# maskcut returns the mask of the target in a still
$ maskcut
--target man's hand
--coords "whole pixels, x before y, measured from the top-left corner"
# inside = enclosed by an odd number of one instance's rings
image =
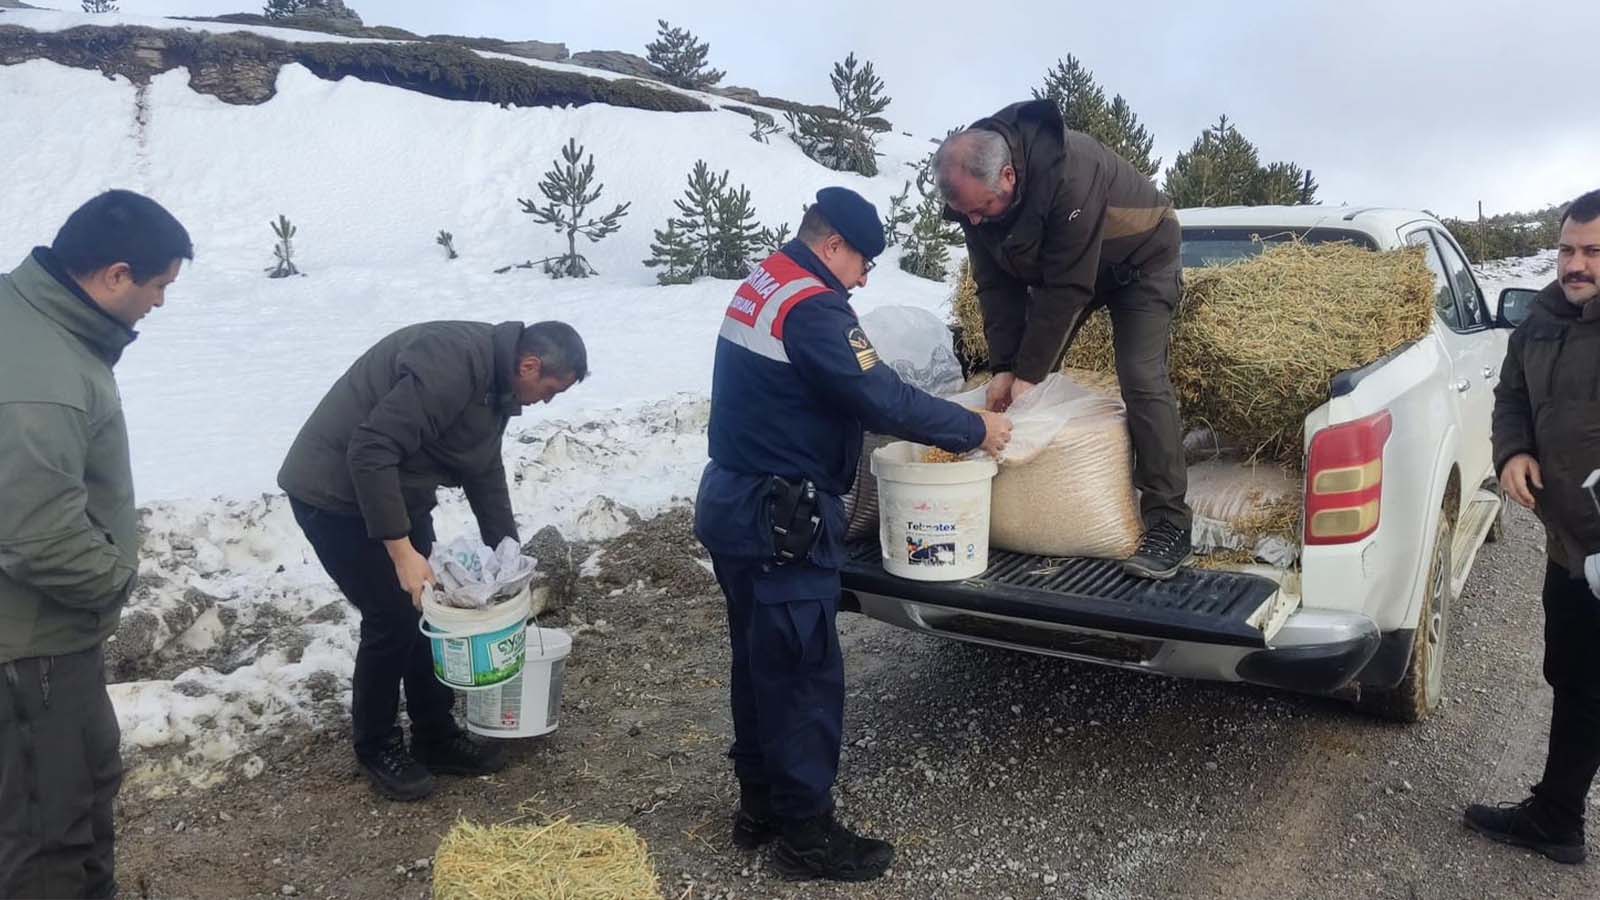
[[[1013,378],[1010,390],[1010,403],[1013,404],[1020,400],[1027,392],[1033,389],[1036,385],[1035,383],[1018,378]]]
[[[1003,412],[1010,406],[1012,388],[1015,378],[1014,374],[1007,372],[995,374],[988,383],[986,395],[986,408],[993,412]]]
[[[979,413],[985,425],[985,435],[981,448],[991,456],[997,458],[1010,441],[1013,427],[1010,419],[1001,413],[989,411]]]
[[[435,584],[435,577],[428,562],[413,546],[407,538],[386,541],[384,543],[394,565],[397,578],[403,590],[410,594],[414,607],[420,611],[422,607],[422,597],[425,587]]]
[[[1524,453],[1513,456],[1501,470],[1500,481],[1503,491],[1520,505],[1532,511],[1535,507],[1536,501],[1531,490],[1535,488],[1543,490],[1541,469],[1536,459],[1531,454]]]

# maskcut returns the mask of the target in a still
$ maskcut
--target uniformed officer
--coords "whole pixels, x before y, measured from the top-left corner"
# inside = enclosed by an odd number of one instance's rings
[[[1012,424],[999,412],[976,413],[907,385],[879,359],[848,303],[848,288],[865,286],[874,259],[884,248],[883,228],[873,205],[849,189],[831,187],[819,191],[794,240],[758,266],[738,289],[722,324],[715,359],[707,467],[699,487],[695,533],[711,554],[718,580],[727,599],[732,653],[731,696],[735,737],[730,753],[741,790],[732,839],[747,850],[777,838],[773,864],[785,877],[861,881],[880,877],[894,859],[890,843],[858,836],[834,820],[831,794],[841,747],[844,691],[842,660],[835,627],[846,519],[841,496],[851,489],[862,448],[863,428],[964,454],[979,447],[997,454],[1009,440]]]

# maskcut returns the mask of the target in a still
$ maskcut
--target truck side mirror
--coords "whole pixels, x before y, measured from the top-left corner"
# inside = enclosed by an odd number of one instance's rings
[[[1521,324],[1528,316],[1539,291],[1525,288],[1506,288],[1501,291],[1499,297],[1499,310],[1496,319],[1497,328],[1514,328]]]

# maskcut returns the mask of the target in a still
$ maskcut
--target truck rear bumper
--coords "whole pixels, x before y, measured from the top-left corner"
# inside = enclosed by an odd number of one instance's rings
[[[848,589],[842,607],[909,630],[969,642],[1172,676],[1209,680],[1253,683],[1275,688],[1312,693],[1328,693],[1349,684],[1380,645],[1377,625],[1365,615],[1329,610],[1301,610],[1292,614],[1270,641],[1253,646],[1120,633],[983,610],[961,608]]]

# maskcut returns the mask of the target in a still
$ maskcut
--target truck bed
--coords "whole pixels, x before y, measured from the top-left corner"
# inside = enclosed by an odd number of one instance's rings
[[[974,631],[999,617],[1143,637],[1249,647],[1266,647],[1266,637],[1250,619],[1280,588],[1272,579],[1237,572],[1184,569],[1171,581],[1157,582],[1127,576],[1116,561],[1048,558],[991,550],[988,569],[978,577],[952,582],[924,582],[900,578],[884,571],[876,538],[853,542],[841,577],[848,604],[851,593],[876,595],[973,615],[963,628]]]

